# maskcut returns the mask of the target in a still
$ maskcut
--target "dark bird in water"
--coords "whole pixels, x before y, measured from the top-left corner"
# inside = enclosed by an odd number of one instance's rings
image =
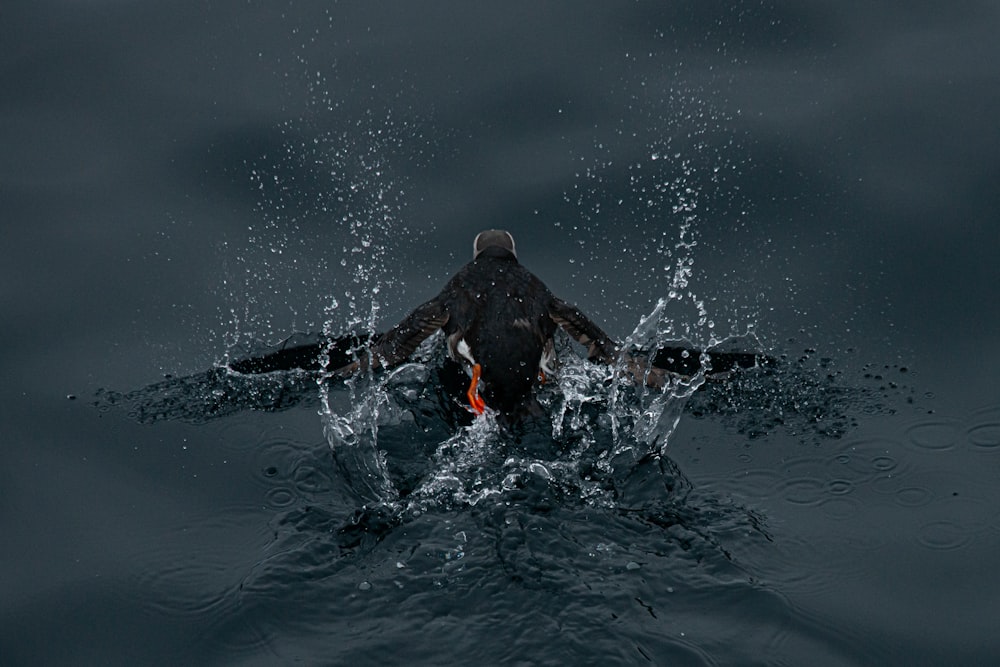
[[[553,336],[560,328],[584,347],[590,361],[615,366],[622,378],[659,389],[672,377],[688,377],[705,370],[707,380],[725,379],[734,370],[772,364],[772,358],[752,352],[705,352],[677,345],[633,353],[623,348],[577,308],[554,296],[544,283],[519,263],[512,234],[502,230],[486,230],[475,236],[473,260],[460,269],[439,294],[416,309],[390,330],[378,335],[357,354],[357,337],[351,334],[337,338],[321,337],[318,343],[283,346],[264,355],[231,362],[228,367],[239,373],[260,374],[293,369],[321,371],[329,377],[347,378],[360,371],[390,369],[405,362],[425,339],[442,329],[450,358],[468,371],[469,382],[459,381],[472,411],[481,415],[488,407],[510,422],[542,413],[534,389],[553,375],[557,367]]]
[[[440,329],[444,332],[450,357],[465,366],[471,378],[466,394],[471,410],[481,414],[487,407],[508,418],[540,412],[540,407],[534,397],[535,388],[555,372],[556,362],[553,337],[558,327],[585,347],[590,361],[606,364],[621,363],[622,370],[639,382],[654,386],[663,386],[667,371],[651,365],[647,359],[624,353],[615,341],[577,308],[554,296],[543,282],[519,263],[512,234],[503,230],[486,230],[475,236],[473,260],[460,269],[437,296],[421,305],[390,330],[376,338],[372,346],[355,361],[336,370],[335,375],[347,376],[364,369],[388,369],[403,363],[424,340]]]

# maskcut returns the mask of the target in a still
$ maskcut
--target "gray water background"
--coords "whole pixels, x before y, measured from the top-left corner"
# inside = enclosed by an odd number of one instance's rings
[[[810,3],[511,5],[472,8],[460,3],[364,5],[313,3],[37,3],[11,4],[0,22],[0,151],[2,408],[0,656],[5,664],[236,663],[339,662],[320,634],[359,649],[371,636],[352,631],[351,613],[302,636],[265,635],[260,644],[229,656],[198,620],[216,617],[191,590],[253,570],[269,532],[260,454],[251,447],[269,433],[312,446],[323,437],[313,408],[278,416],[248,414],[220,424],[147,426],[90,406],[98,388],[128,389],[207,368],[225,356],[228,345],[321,328],[330,318],[329,301],[380,283],[378,320],[386,325],[432,294],[466,258],[474,232],[504,226],[517,237],[522,260],[554,289],[623,337],[664,293],[673,265],[657,248],[677,241],[676,187],[645,201],[644,188],[686,177],[697,201],[692,286],[723,330],[752,328],[770,350],[792,356],[814,349],[853,379],[907,368],[901,388],[870,413],[855,405],[853,430],[820,444],[791,434],[751,441],[724,423],[683,419],[670,452],[697,488],[732,495],[768,516],[775,538],[808,545],[812,559],[786,563],[771,584],[788,602],[793,627],[822,626],[832,639],[814,643],[775,639],[763,655],[750,641],[724,655],[767,664],[990,664],[1000,652],[996,635],[1000,399],[997,392],[998,340],[998,12],[993,3]],[[846,492],[822,465],[854,447],[889,459],[899,482],[853,479]],[[457,655],[431,630],[421,654],[455,662],[491,662],[483,629],[483,655]],[[215,558],[213,567],[164,570],[171,553]],[[350,248],[372,230],[379,250],[357,262]],[[364,232],[345,233],[342,214],[366,219]],[[840,506],[824,505],[813,487],[847,497]],[[754,627],[750,613],[726,617],[726,627]],[[500,623],[527,623],[513,602]],[[338,207],[335,193],[361,193]],[[386,208],[370,212],[379,191]]]

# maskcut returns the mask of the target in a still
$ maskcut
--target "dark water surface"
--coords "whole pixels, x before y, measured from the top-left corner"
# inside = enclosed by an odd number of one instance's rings
[[[626,3],[469,5],[465,3],[37,2],[7,6],[0,21],[0,277],[0,393],[0,664],[660,664],[907,665],[999,663],[1000,517],[1000,311],[997,307],[1000,191],[1000,11],[995,3]],[[381,385],[319,390],[308,376],[233,377],[215,366],[297,332],[384,329],[437,290],[467,258],[474,233],[490,226],[512,230],[522,262],[622,339],[663,300],[659,339],[702,345],[735,336],[777,358],[779,363],[703,389],[686,401],[643,398],[680,415],[664,449],[611,431],[623,408],[592,392],[573,395],[568,373],[548,398],[553,425],[515,437],[453,417],[428,361]],[[378,506],[331,450],[333,424],[369,425],[379,399],[378,442],[401,500]]]

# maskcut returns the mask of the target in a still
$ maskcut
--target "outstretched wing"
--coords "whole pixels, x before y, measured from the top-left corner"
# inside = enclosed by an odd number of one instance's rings
[[[336,374],[344,376],[349,375],[360,369],[368,369],[391,368],[404,362],[417,348],[422,342],[447,323],[449,315],[442,302],[437,299],[432,299],[417,308],[391,329],[380,336],[369,351],[364,352],[359,359],[336,370]]]
[[[553,296],[552,304],[549,311],[550,318],[573,338],[587,348],[589,360],[607,364],[612,363],[616,360],[619,350],[617,343],[577,308]]]
[[[635,355],[628,352],[623,352],[617,343],[577,308],[557,298],[553,298],[550,315],[554,322],[576,340],[587,348],[589,361],[607,364],[620,364],[619,373],[636,384],[644,384],[651,387],[662,388],[665,384],[669,371],[654,366],[648,355]]]

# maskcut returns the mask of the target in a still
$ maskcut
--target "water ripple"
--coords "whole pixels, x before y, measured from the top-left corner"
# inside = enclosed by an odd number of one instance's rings
[[[877,437],[872,438],[861,438],[848,442],[843,450],[828,459],[827,467],[840,473],[856,482],[869,479],[875,475],[899,474],[903,471],[901,463],[891,453],[899,449],[899,443],[893,440]]]
[[[858,516],[863,506],[860,500],[856,498],[848,496],[840,496],[823,499],[819,505],[823,512],[829,517],[835,520],[842,521],[854,518]]]
[[[736,483],[750,495],[768,497],[783,483],[784,477],[777,471],[770,468],[756,468],[758,469],[740,470],[733,473],[730,478],[732,482]]]
[[[144,564],[134,588],[143,592],[142,600],[151,610],[164,615],[208,618],[226,614],[226,600],[233,586],[239,583],[241,569],[233,564],[244,559],[248,564],[254,560],[265,539],[263,535],[246,527],[258,524],[245,518],[258,512],[258,507],[234,507],[230,508],[215,508],[205,517],[187,517],[183,525],[176,528],[173,538],[160,539],[145,552],[136,555],[136,560]]]
[[[825,498],[826,492],[825,486],[821,480],[810,477],[801,477],[785,481],[782,490],[782,495],[784,499],[793,504],[812,505],[818,504]]]
[[[972,535],[962,526],[953,521],[943,520],[935,520],[923,524],[918,531],[917,538],[918,543],[927,548],[938,550],[954,550],[965,546],[971,541]]]
[[[918,507],[926,505],[932,500],[932,493],[927,488],[915,486],[901,488],[895,492],[895,500],[898,505],[905,507]]]
[[[333,486],[333,476],[335,472],[332,468],[328,449],[324,445],[314,444],[287,437],[263,437],[256,447],[257,464],[255,470],[255,482],[264,489],[267,502],[276,507],[285,507],[293,501],[285,495],[307,497],[324,492]]]
[[[974,447],[990,450],[1000,447],[1000,421],[978,424],[968,429],[966,433],[969,441]]]
[[[957,420],[936,419],[919,423],[911,426],[905,431],[909,443],[923,450],[944,451],[952,449],[961,439],[961,433]]]
[[[265,501],[270,508],[279,509],[292,505],[296,501],[296,496],[291,489],[284,487],[275,487],[265,493]]]
[[[838,496],[851,493],[854,489],[854,485],[852,481],[845,479],[835,479],[828,482],[826,486],[829,493]]]
[[[880,472],[886,473],[895,470],[898,464],[895,459],[887,455],[881,455],[873,458],[872,461],[872,466]]]

